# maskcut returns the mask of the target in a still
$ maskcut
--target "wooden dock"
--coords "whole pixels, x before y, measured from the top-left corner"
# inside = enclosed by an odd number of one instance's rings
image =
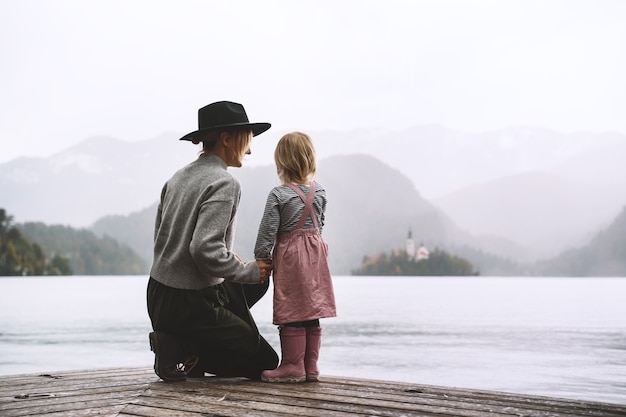
[[[323,377],[320,383],[274,384],[252,381],[241,378],[226,378],[204,377],[177,383],[164,383],[158,379],[150,368],[121,368],[96,370],[5,376],[0,377],[0,417],[25,416],[193,416],[200,417],[223,416],[378,416],[554,416],[626,416],[626,405],[613,404],[486,391],[449,388],[436,386],[336,377]]]

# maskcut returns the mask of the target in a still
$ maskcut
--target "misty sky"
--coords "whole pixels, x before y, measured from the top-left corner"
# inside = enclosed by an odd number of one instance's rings
[[[0,0],[0,86],[0,164],[19,156],[48,156],[94,135],[108,135],[130,141],[148,139],[165,132],[187,132],[197,128],[197,108],[214,101],[226,99],[243,103],[252,121],[270,121],[276,129],[322,130],[378,127],[397,130],[429,123],[470,132],[520,125],[550,128],[561,132],[614,130],[626,134],[626,0],[543,1],[388,1],[132,1]]]

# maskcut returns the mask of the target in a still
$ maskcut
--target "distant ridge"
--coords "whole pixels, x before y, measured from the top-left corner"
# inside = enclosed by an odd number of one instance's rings
[[[444,224],[448,229],[438,239],[452,244],[477,246],[506,258],[526,261],[546,257],[588,242],[596,231],[608,225],[626,202],[626,165],[621,161],[626,152],[626,136],[615,133],[579,133],[566,135],[544,129],[514,128],[476,134],[468,134],[435,126],[421,126],[402,131],[378,130],[329,131],[309,132],[316,142],[320,164],[319,177],[341,188],[346,181],[367,191],[377,188],[386,189],[375,198],[398,202],[401,194],[415,194],[421,199],[438,213],[429,228]],[[106,216],[124,216],[141,211],[155,204],[163,184],[175,171],[195,158],[199,149],[190,144],[177,141],[181,134],[174,132],[138,142],[127,142],[109,137],[93,137],[48,158],[19,158],[0,165],[0,205],[13,213],[17,222],[30,221],[86,227]],[[276,182],[271,156],[276,142],[284,132],[271,132],[253,143],[253,153],[242,169],[232,169],[233,173],[242,178],[253,178],[252,172],[267,173],[267,179],[257,186],[244,184],[244,199],[264,201],[266,189]],[[349,175],[358,168],[340,165],[358,163],[349,159],[335,165],[332,158],[357,155],[368,156],[403,177],[395,183],[379,181],[373,166],[360,163],[367,177]],[[347,215],[347,209],[337,207],[338,212]],[[383,247],[390,242],[372,242]],[[405,208],[388,204],[397,211]]]

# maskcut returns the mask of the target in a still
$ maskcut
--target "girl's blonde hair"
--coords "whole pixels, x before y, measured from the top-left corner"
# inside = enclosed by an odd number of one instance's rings
[[[279,141],[275,150],[274,157],[279,178],[284,183],[292,182],[304,184],[308,183],[316,172],[316,155],[314,146],[312,140],[307,134],[300,132],[292,132],[283,136]]]

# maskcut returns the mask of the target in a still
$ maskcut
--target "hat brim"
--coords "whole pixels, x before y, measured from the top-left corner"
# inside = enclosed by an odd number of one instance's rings
[[[223,125],[213,126],[209,128],[201,129],[191,132],[180,138],[180,140],[185,140],[192,141],[194,140],[201,141],[203,135],[209,132],[217,130],[226,130],[234,128],[240,128],[247,127],[251,129],[253,136],[257,136],[266,131],[271,127],[271,123],[260,122],[262,123],[244,123]]]

